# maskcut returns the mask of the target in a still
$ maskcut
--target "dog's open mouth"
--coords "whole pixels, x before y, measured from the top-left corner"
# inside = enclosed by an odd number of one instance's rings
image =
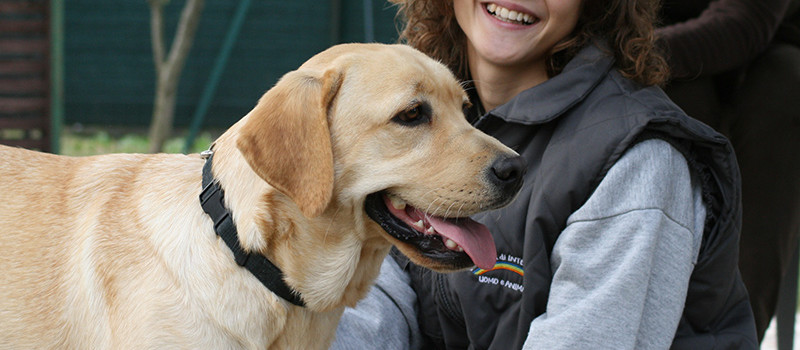
[[[423,256],[436,260],[446,262],[452,266],[466,267],[473,264],[484,269],[491,269],[496,261],[496,249],[492,236],[485,226],[467,217],[459,218],[444,218],[431,215],[406,203],[401,199],[385,193],[373,193],[366,198],[365,209],[370,218],[378,223],[389,234],[402,242],[415,246]]]

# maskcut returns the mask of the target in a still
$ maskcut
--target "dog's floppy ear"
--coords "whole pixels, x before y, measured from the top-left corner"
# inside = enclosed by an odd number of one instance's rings
[[[268,183],[292,199],[298,206],[306,217],[316,217],[324,211],[332,197],[333,185],[333,156],[327,115],[329,107],[341,84],[342,74],[334,69],[321,74],[317,72],[297,70],[284,75],[276,85],[261,97],[257,105],[250,113],[242,128],[237,143],[238,148],[253,170]]]

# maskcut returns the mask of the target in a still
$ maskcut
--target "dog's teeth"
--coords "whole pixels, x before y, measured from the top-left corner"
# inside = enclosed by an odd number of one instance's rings
[[[388,196],[393,207],[398,210],[404,210],[406,207],[406,202],[401,199],[398,197],[391,195]]]
[[[419,220],[419,221],[413,224],[416,227],[422,230],[423,228],[424,230],[424,225],[423,220]]]
[[[452,250],[455,250],[460,247],[458,244],[450,239],[446,239],[445,243],[446,247]]]
[[[435,232],[434,228],[432,226],[428,228],[425,232],[428,234],[434,234]]]

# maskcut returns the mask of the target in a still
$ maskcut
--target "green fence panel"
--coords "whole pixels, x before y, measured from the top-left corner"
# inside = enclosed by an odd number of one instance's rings
[[[67,0],[65,4],[64,31],[64,119],[67,124],[147,126],[151,118],[155,79],[150,38],[149,6],[146,0]],[[363,0],[312,1],[308,0],[282,1],[255,1],[251,5],[208,110],[203,127],[227,127],[247,113],[261,95],[285,73],[294,69],[314,54],[330,46],[333,42],[365,42],[365,22]],[[196,37],[182,74],[178,90],[175,123],[179,128],[189,124],[207,83],[237,8],[238,1],[222,0],[206,0]],[[378,42],[396,42],[395,9],[384,1],[372,1],[373,39]],[[172,0],[165,9],[165,40],[169,47],[184,1]]]

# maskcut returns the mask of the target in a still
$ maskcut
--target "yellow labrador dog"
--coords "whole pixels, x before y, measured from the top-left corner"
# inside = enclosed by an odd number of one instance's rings
[[[368,291],[392,243],[417,263],[443,272],[475,265],[491,269],[496,259],[493,240],[485,227],[467,218],[475,213],[507,204],[520,188],[524,164],[516,153],[468,124],[462,110],[469,100],[455,78],[445,67],[406,45],[350,44],[327,49],[281,79],[246,116],[224,133],[212,146],[213,155],[122,154],[72,158],[0,146],[0,349],[184,348],[189,349],[269,348],[322,349],[329,345],[344,307],[354,305]]]

